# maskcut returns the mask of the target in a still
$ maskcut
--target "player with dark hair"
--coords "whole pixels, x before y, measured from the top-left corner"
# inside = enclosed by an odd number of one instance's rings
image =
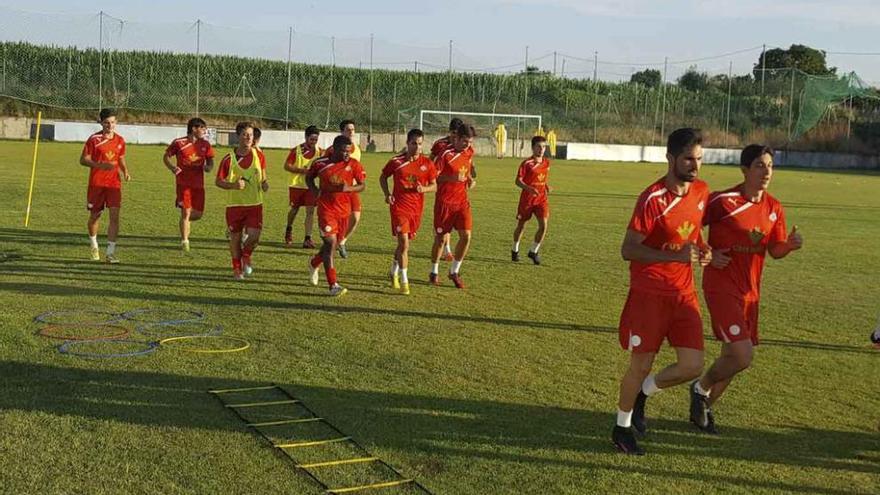
[[[515,262],[519,261],[519,247],[525,224],[534,216],[539,226],[534,237],[534,243],[529,250],[528,255],[535,265],[541,265],[541,260],[538,252],[545,237],[549,218],[549,203],[548,198],[551,188],[547,182],[549,173],[550,163],[545,156],[547,145],[546,139],[542,136],[535,135],[531,140],[532,156],[521,163],[516,178],[515,183],[521,190],[517,214],[518,222],[513,234],[513,246],[511,252],[511,259]]]
[[[346,232],[341,232],[338,239],[337,248],[338,253],[341,258],[347,258],[348,254],[346,246],[347,240],[354,232],[360,220],[361,214],[361,200],[360,195],[356,192],[350,193],[351,199],[351,216],[348,222],[348,226]],[[350,119],[345,119],[339,123],[340,135],[347,137],[351,143],[349,154],[350,158],[360,163],[361,155],[361,149],[354,140],[355,128],[355,122]],[[324,151],[324,157],[329,157],[333,155],[334,151],[332,146]]]
[[[454,140],[456,131],[459,126],[463,125],[463,121],[459,118],[455,117],[450,120],[447,135],[438,139],[432,144],[430,152],[430,159],[435,160],[446,150],[452,147],[453,140]],[[450,242],[450,234],[446,234],[443,239],[442,254],[443,261],[454,261],[454,256],[451,251]],[[476,177],[476,169],[472,166],[472,174]]]
[[[305,141],[291,150],[286,160],[284,167],[290,174],[289,189],[289,195],[290,209],[288,213],[284,239],[285,245],[289,246],[293,244],[292,233],[292,225],[300,208],[305,206],[305,234],[302,247],[310,249],[316,247],[311,238],[313,227],[314,210],[316,205],[317,199],[308,188],[305,178],[312,163],[321,156],[322,151],[318,145],[320,132],[317,127],[312,125],[307,127],[305,131]]]
[[[171,142],[163,155],[163,162],[170,172],[175,175],[176,189],[176,199],[175,204],[180,210],[179,230],[181,237],[181,246],[184,251],[190,251],[190,243],[189,238],[191,227],[191,222],[197,221],[203,216],[205,205],[204,175],[213,169],[215,152],[207,138],[207,124],[203,119],[196,117],[189,120],[187,124],[187,135]],[[171,157],[175,157],[176,164],[171,161]]]

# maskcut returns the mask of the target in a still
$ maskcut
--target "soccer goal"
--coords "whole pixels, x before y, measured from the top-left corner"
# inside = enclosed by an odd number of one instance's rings
[[[457,117],[474,126],[477,132],[476,140],[478,152],[482,150],[484,154],[489,154],[489,149],[497,156],[518,157],[527,156],[531,154],[530,140],[536,133],[543,132],[542,115],[485,113],[457,111],[421,110],[419,116],[419,127],[426,134],[426,141],[437,139],[448,134],[449,123],[451,119]]]

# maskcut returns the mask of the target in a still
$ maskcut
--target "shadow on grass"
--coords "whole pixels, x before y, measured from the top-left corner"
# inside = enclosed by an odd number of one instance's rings
[[[864,473],[877,473],[870,461],[878,451],[877,439],[871,433],[835,431],[810,428],[789,428],[772,431],[727,427],[719,437],[696,434],[685,421],[653,420],[651,437],[643,442],[649,453],[695,458],[690,472],[658,468],[646,463],[633,464],[614,454],[608,437],[613,418],[611,414],[575,409],[468,399],[342,389],[289,383],[279,384],[329,421],[370,448],[406,451],[429,466],[420,476],[430,483],[430,476],[445,470],[444,461],[450,457],[594,470],[618,471],[621,475],[638,474],[799,493],[848,493],[846,489],[813,488],[807,483],[797,485],[733,473],[718,474],[710,461],[705,468],[698,467],[700,459],[710,458]],[[16,361],[0,361],[0,374],[5,377],[0,394],[0,412],[14,410],[128,423],[135,425],[238,431],[246,427],[205,392],[210,389],[260,386],[266,383],[210,377],[194,377],[162,373],[81,369]],[[589,460],[580,460],[578,455],[591,455]]]

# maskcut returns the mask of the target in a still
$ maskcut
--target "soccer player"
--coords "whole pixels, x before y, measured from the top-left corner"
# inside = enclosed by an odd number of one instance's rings
[[[740,165],[744,178],[741,183],[729,189],[711,194],[705,213],[705,222],[709,228],[708,242],[713,252],[712,263],[703,271],[703,289],[716,338],[721,341],[721,354],[702,377],[691,384],[690,420],[703,432],[718,434],[711,408],[721,396],[736,375],[750,366],[755,346],[759,344],[758,327],[758,313],[762,272],[766,254],[778,260],[803,247],[803,239],[796,226],[787,234],[783,206],[767,190],[773,174],[773,150],[767,146],[752,144],[744,148],[741,154]]]
[[[552,189],[547,182],[549,173],[550,163],[548,159],[544,157],[547,146],[546,139],[542,136],[536,135],[531,139],[532,151],[532,156],[522,162],[519,168],[515,182],[521,190],[517,214],[518,223],[514,231],[511,258],[514,262],[519,262],[519,247],[525,225],[534,215],[538,224],[538,229],[535,234],[534,243],[529,250],[528,255],[535,265],[540,265],[541,261],[538,252],[545,237],[549,218],[549,207],[548,196]]]
[[[206,121],[197,117],[189,120],[187,124],[187,135],[171,142],[163,157],[164,165],[176,176],[176,205],[180,210],[179,230],[181,237],[181,246],[184,251],[190,251],[190,243],[189,238],[191,227],[191,222],[198,221],[203,215],[205,203],[204,174],[210,172],[213,167],[214,149],[206,138],[207,130]],[[171,160],[172,156],[176,158],[176,165]]]
[[[122,179],[128,182],[131,178],[126,165],[125,156],[126,148],[124,138],[115,132],[117,119],[116,112],[108,108],[100,110],[99,119],[102,129],[88,138],[81,153],[80,164],[90,168],[89,180],[87,192],[87,208],[90,212],[87,227],[90,243],[90,256],[93,261],[100,261],[100,253],[97,238],[101,213],[105,207],[109,210],[110,217],[107,232],[108,240],[105,257],[106,262],[113,264],[120,262],[115,255],[115,251],[119,228],[121,201],[121,185]]]
[[[285,170],[290,173],[289,192],[290,209],[287,218],[287,223],[284,238],[285,245],[291,246],[293,242],[292,237],[292,225],[300,208],[305,206],[305,236],[302,244],[303,248],[314,249],[315,245],[311,238],[313,227],[314,211],[317,199],[308,188],[305,178],[309,168],[314,161],[321,156],[322,150],[317,145],[320,133],[317,127],[312,125],[307,127],[305,131],[305,141],[290,151],[284,166]]]
[[[254,146],[254,125],[249,122],[241,122],[236,125],[236,132],[239,141],[237,147],[222,159],[215,181],[216,186],[226,191],[226,217],[234,279],[241,280],[253,273],[252,255],[258,243],[262,227],[263,211],[263,195],[269,188],[265,162]],[[243,234],[248,237],[243,241]]]
[[[619,341],[623,348],[630,351],[630,364],[620,384],[617,420],[612,432],[612,442],[625,454],[644,455],[634,436],[633,428],[642,435],[646,431],[645,412],[646,399],[663,389],[692,380],[700,375],[703,365],[703,337],[699,304],[695,290],[692,264],[699,263],[704,266],[711,261],[711,249],[704,245],[701,235],[703,215],[708,201],[709,191],[706,183],[697,179],[702,161],[702,137],[698,129],[684,128],[670,133],[667,144],[668,172],[643,191],[638,199],[621,248],[622,257],[630,262],[630,291],[620,318]],[[677,361],[656,374],[650,374],[657,353],[664,339],[675,349]]]
[[[472,215],[467,191],[476,185],[476,179],[471,175],[472,161],[475,153],[472,145],[476,134],[473,126],[462,124],[456,130],[452,148],[446,150],[437,160],[438,175],[434,209],[434,217],[435,239],[432,251],[432,270],[429,277],[430,284],[439,285],[439,261],[444,235],[456,230],[460,236],[455,249],[454,259],[450,267],[449,276],[456,288],[461,289],[465,287],[460,274],[460,268],[470,244],[472,227]]]
[[[338,253],[341,258],[347,258],[348,254],[346,246],[347,240],[354,232],[360,220],[361,214],[361,199],[357,192],[351,193],[351,217],[348,223],[347,232],[342,232],[337,247]],[[350,158],[360,163],[361,155],[361,150],[354,140],[355,128],[355,121],[348,119],[341,121],[339,126],[341,135],[347,137],[351,143],[351,149],[349,153]],[[329,157],[333,155],[333,146],[324,151],[324,157]]]
[[[306,176],[306,182],[309,188],[317,198],[317,207],[319,227],[323,241],[320,252],[309,260],[310,281],[313,286],[318,284],[318,270],[323,263],[331,296],[341,296],[348,291],[338,284],[336,271],[334,265],[333,254],[337,247],[338,239],[347,232],[352,205],[352,193],[362,192],[365,187],[365,173],[359,161],[351,157],[353,143],[349,137],[341,135],[334,139],[332,156],[314,160]],[[320,183],[320,187],[315,183],[317,179]]]
[[[410,242],[415,236],[420,226],[423,209],[424,193],[436,191],[437,187],[436,182],[437,173],[433,162],[422,154],[424,134],[420,129],[411,129],[407,135],[407,147],[405,152],[394,157],[385,165],[380,177],[380,185],[385,196],[385,201],[390,207],[392,235],[397,238],[397,246],[390,274],[393,288],[398,289],[405,295],[410,294],[407,270],[408,266],[408,251]],[[394,184],[393,194],[389,191],[388,180],[392,176]]]
[[[447,135],[435,141],[432,145],[430,153],[431,160],[435,161],[446,150],[452,147],[453,142],[457,128],[464,123],[460,118],[455,117],[450,120]],[[454,256],[451,250],[450,237],[448,233],[444,236],[442,250],[442,259],[445,261],[454,261]],[[472,177],[476,178],[476,167],[472,163],[471,173]]]

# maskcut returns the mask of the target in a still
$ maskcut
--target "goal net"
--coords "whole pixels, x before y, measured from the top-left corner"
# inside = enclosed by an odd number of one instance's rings
[[[496,156],[517,157],[527,156],[531,154],[530,140],[537,133],[543,133],[541,115],[483,113],[458,111],[420,110],[418,124],[425,134],[427,144],[448,134],[450,120],[456,117],[475,127],[477,134],[475,141],[478,153],[486,155],[491,153]]]

